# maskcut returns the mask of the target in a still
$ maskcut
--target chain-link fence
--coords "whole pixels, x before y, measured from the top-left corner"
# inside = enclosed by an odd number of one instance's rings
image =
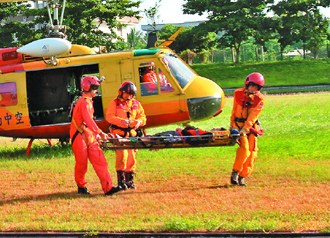
[[[264,47],[258,47],[252,44],[247,44],[241,46],[239,54],[239,63],[254,62],[264,62],[275,61],[285,59],[293,59],[312,58],[326,58],[330,57],[330,44],[324,44],[318,51],[315,57],[313,53],[309,50],[305,51],[305,57],[304,54],[303,49],[299,48],[290,47],[290,49],[284,51],[282,57],[280,51],[280,47],[276,45],[272,45]],[[234,54],[230,48],[226,48],[224,49],[219,49],[207,51],[200,53],[196,54],[193,60],[193,63],[234,63],[233,54]]]

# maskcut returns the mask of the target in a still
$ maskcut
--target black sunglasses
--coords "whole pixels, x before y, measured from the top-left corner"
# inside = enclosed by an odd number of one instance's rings
[[[91,89],[94,90],[98,90],[99,86],[95,85],[91,85]]]

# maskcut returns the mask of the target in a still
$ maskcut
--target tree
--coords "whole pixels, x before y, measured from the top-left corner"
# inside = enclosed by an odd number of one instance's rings
[[[327,57],[330,58],[330,31],[328,28],[327,39]]]
[[[321,45],[325,40],[327,36],[327,32],[329,25],[329,21],[320,14],[319,7],[326,7],[330,6],[330,0],[311,0],[307,1],[295,0],[284,0],[271,7],[277,17],[277,31],[280,35],[279,42],[281,45],[281,56],[286,46],[287,46],[293,43],[301,41],[303,46],[304,58],[306,57],[306,51],[308,47],[313,53],[315,58],[317,56],[317,52]]]
[[[204,22],[197,26],[192,28],[190,32],[189,37],[191,39],[192,49],[197,53],[199,53],[209,51],[215,48],[217,44],[217,36],[216,32],[209,30],[207,26],[207,23]]]
[[[138,31],[134,28],[132,28],[130,32],[130,33],[127,34],[127,42],[128,48],[132,49],[143,48],[145,47],[146,43],[146,39],[145,34],[144,34],[140,31]]]
[[[158,21],[159,15],[160,5],[162,0],[157,0],[155,3],[155,5],[147,9],[144,9],[144,12],[148,21],[149,21],[149,25],[153,28],[154,31],[156,31],[157,19]]]
[[[2,3],[0,6],[0,19],[1,23],[0,30],[0,47],[4,47],[19,46],[23,44],[31,41],[35,39],[34,34],[30,34],[30,29],[32,29],[34,25],[30,22],[23,22],[11,20],[13,16],[19,16],[23,12],[27,11],[31,6],[30,4],[16,3],[18,4],[12,3]],[[27,17],[29,16],[24,15]]]
[[[196,53],[200,53],[202,52],[205,54],[216,46],[216,34],[213,32],[208,32],[204,27],[203,23],[198,26],[194,27],[184,27],[183,29],[175,40],[169,47],[179,54],[180,53],[188,49]],[[179,27],[169,24],[163,27],[159,32],[159,38],[164,40],[169,38],[171,35],[177,31]]]
[[[186,62],[191,65],[193,63],[193,59],[196,57],[196,53],[190,50],[190,49],[186,49],[188,50],[185,50],[180,53],[180,57],[182,57],[182,59]]]
[[[86,0],[82,1],[78,0],[74,0],[66,2],[65,17],[62,24],[67,26],[67,31],[68,39],[74,43],[86,45],[93,47],[101,45],[107,45],[108,50],[117,49],[123,47],[123,39],[117,36],[114,30],[115,28],[121,26],[117,19],[127,16],[134,17],[138,17],[138,10],[132,10],[140,6],[140,1],[126,0],[119,1],[115,0]],[[6,28],[7,24],[13,24],[13,21],[9,17],[14,11],[15,15],[20,15],[28,17],[32,17],[31,22],[22,23],[27,25],[26,29],[31,29],[30,26],[39,24],[43,27],[39,30],[29,32],[33,39],[37,39],[43,37],[47,34],[48,14],[47,10],[45,8],[39,9],[33,9],[25,7],[18,9],[18,6],[25,5],[16,3],[8,4],[0,3],[0,16],[6,21],[0,31],[2,36]],[[111,33],[105,33],[100,30],[100,26],[102,23],[106,23]],[[24,39],[19,34],[16,40],[22,44],[28,43],[30,39]]]
[[[250,37],[252,36],[257,27],[259,22],[264,18],[266,14],[265,10],[268,4],[273,3],[273,0],[256,0],[252,1],[248,0],[216,0],[212,1],[208,0],[188,0],[184,5],[184,13],[191,14],[197,14],[201,15],[207,12],[209,21],[205,23],[205,27],[210,31],[217,33],[220,31],[224,34],[219,40],[219,44],[224,47],[231,47],[233,54],[233,61],[238,64],[241,44]]]
[[[147,9],[144,9],[144,12],[149,22],[149,24],[152,28],[152,30],[148,33],[148,37],[147,48],[154,47],[155,43],[158,39],[158,32],[156,28],[157,23],[157,19],[159,18],[158,12],[159,12],[161,0],[159,0],[155,2],[155,5]]]
[[[270,40],[275,38],[276,32],[276,22],[273,18],[269,17],[264,17],[256,20],[255,31],[253,32],[253,36],[255,44],[257,45],[255,54],[256,56],[256,61],[259,61],[258,45],[259,46],[261,47],[261,53],[262,61],[264,61],[264,56],[265,44]]]
[[[193,29],[189,27],[185,27],[180,33],[175,40],[169,47],[179,54],[181,52],[187,49],[193,49],[193,45],[192,44],[190,31]],[[171,36],[180,28],[171,24],[166,24],[159,32],[159,39],[164,40],[168,39]]]

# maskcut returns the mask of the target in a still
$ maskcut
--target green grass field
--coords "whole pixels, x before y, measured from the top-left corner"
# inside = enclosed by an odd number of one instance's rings
[[[249,73],[257,71],[265,75],[266,82],[265,86],[276,86],[299,85],[309,85],[330,84],[330,59],[321,59],[317,60],[308,60],[286,61],[279,61],[277,62],[235,65],[222,64],[218,63],[216,64],[199,64],[191,66],[197,73],[207,78],[211,79],[224,88],[236,88],[242,86],[242,82]]]
[[[299,94],[275,96],[267,95],[265,108],[260,118],[266,134],[259,140],[260,151],[256,167],[248,181],[247,188],[229,186],[229,177],[235,152],[237,146],[210,148],[167,149],[156,151],[140,150],[138,154],[137,190],[121,192],[113,197],[104,197],[97,178],[91,166],[87,174],[88,186],[93,193],[91,197],[77,196],[73,175],[74,160],[70,147],[55,146],[51,150],[43,140],[33,145],[30,157],[25,157],[26,140],[18,139],[15,143],[1,137],[0,158],[0,179],[1,183],[0,200],[0,231],[85,231],[91,234],[103,231],[108,232],[118,232],[141,231],[158,232],[221,231],[240,232],[254,231],[261,232],[288,231],[293,232],[311,231],[330,232],[330,171],[330,126],[330,92],[312,94]],[[227,98],[226,106],[223,114],[210,120],[192,124],[203,129],[210,129],[214,127],[228,127],[232,98]],[[114,179],[114,151],[106,151],[111,173]],[[181,125],[171,125],[166,127],[150,129],[148,134],[175,129]]]

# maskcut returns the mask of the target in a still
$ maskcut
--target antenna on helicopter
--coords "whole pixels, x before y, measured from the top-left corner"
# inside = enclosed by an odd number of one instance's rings
[[[50,30],[48,37],[65,39],[67,38],[66,31],[66,26],[62,25],[63,21],[65,8],[66,4],[66,0],[63,0],[61,16],[60,20],[59,17],[59,9],[61,6],[59,2],[59,0],[47,0],[47,9],[50,21],[49,31]],[[51,13],[51,12],[51,8],[53,8],[53,19]]]

